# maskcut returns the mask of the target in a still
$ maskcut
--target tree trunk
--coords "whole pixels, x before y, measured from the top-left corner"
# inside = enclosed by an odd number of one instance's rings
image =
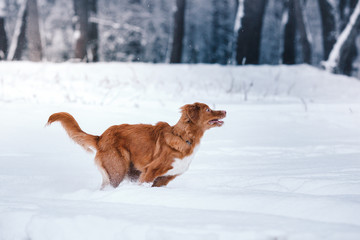
[[[284,40],[283,63],[286,64],[295,64],[296,56],[296,30],[298,30],[302,52],[303,57],[303,61],[306,63],[311,64],[311,53],[312,55],[311,46],[311,42],[308,29],[307,30],[306,21],[303,10],[303,0],[287,0],[288,8],[288,16],[287,21],[285,25]]]
[[[343,31],[347,25],[349,21],[351,15],[358,1],[359,0],[340,0],[339,6],[340,26],[340,31]],[[340,72],[343,74],[347,75],[351,75],[353,68],[352,64],[358,53],[357,46],[356,48],[355,37],[354,39],[351,43],[350,41],[348,49],[343,55],[342,68]]]
[[[233,33],[231,47],[231,55],[230,64],[234,65],[236,64],[237,46],[237,41],[239,30],[241,26],[241,20],[243,16],[244,0],[235,0],[236,4],[236,8],[235,19],[233,26]]]
[[[6,12],[5,5],[5,1],[1,0],[0,1],[0,60],[6,59],[7,52],[8,48],[7,41],[7,37],[5,29],[5,18]]]
[[[303,61],[308,64],[311,64],[311,57],[312,53],[311,46],[311,42],[309,32],[306,23],[306,19],[305,17],[303,4],[302,0],[294,0],[295,18],[296,19],[297,29],[299,30],[300,42],[302,47]]]
[[[25,34],[26,29],[27,7],[27,0],[24,0],[19,10],[14,32],[9,50],[7,58],[9,60],[21,60],[22,55],[22,51],[26,43]]]
[[[287,17],[285,22],[284,31],[284,47],[282,56],[282,60],[283,64],[295,64],[295,44],[296,28],[295,13],[294,2],[293,0],[289,0],[285,2],[287,6],[286,5]]]
[[[327,61],[322,64],[328,71],[336,73],[344,74],[348,74],[348,70],[349,66],[348,59],[349,54],[352,52],[353,46],[354,41],[358,34],[360,26],[360,0],[356,6],[353,12],[347,25],[338,38],[332,50],[329,55],[329,57]]]
[[[230,13],[229,4],[228,0],[224,0],[220,1],[216,0],[212,0],[212,4],[213,10],[212,14],[211,31],[211,38],[210,47],[211,51],[210,58],[210,63],[214,63],[227,64],[231,57],[229,49],[229,44],[231,40],[231,21],[230,17],[232,14]]]
[[[221,15],[219,7],[219,1],[215,0],[212,0],[213,10],[212,14],[211,31],[211,47],[210,45],[211,52],[210,59],[210,63],[216,63],[218,59],[218,50],[221,43],[220,42],[221,37],[219,33],[220,28],[221,24]]]
[[[138,62],[143,60],[144,52],[142,41],[143,37],[143,32],[141,28],[141,16],[143,9],[141,5],[141,0],[128,0],[129,5],[130,3],[130,8],[131,14],[127,21],[129,25],[133,26],[133,29],[129,30],[126,37],[127,41],[125,45],[125,52],[129,61]]]
[[[182,59],[183,40],[184,36],[185,20],[185,12],[186,0],[176,0],[176,10],[174,14],[174,27],[173,40],[171,54],[170,59],[170,63],[181,63]]]
[[[6,58],[7,52],[7,38],[5,30],[5,19],[2,17],[0,17],[0,60],[2,60]]]
[[[87,42],[88,36],[87,38],[88,32],[88,0],[74,0],[75,22],[75,57],[76,59],[85,60],[87,57]]]
[[[359,0],[339,0],[338,11],[339,9],[340,31],[341,31],[345,28],[354,9],[358,1]]]
[[[88,40],[89,52],[88,57],[89,61],[95,62],[99,61],[98,52],[99,41],[98,40],[98,24],[93,22],[92,21],[89,25]],[[89,0],[90,7],[89,5],[90,15],[92,17],[96,17],[97,13],[97,0]]]
[[[323,59],[327,59],[332,48],[336,41],[336,30],[335,11],[334,7],[332,4],[329,0],[318,0],[318,1],[322,23],[323,48]]]
[[[26,35],[28,45],[29,55],[29,60],[32,61],[41,61],[42,59],[42,49],[40,33],[39,26],[39,17],[38,12],[37,1],[35,0],[28,0],[27,7],[28,11],[27,22]]]
[[[259,64],[260,43],[262,24],[267,0],[244,0],[243,5],[243,16],[241,16],[241,25],[237,35],[236,60],[238,64]]]

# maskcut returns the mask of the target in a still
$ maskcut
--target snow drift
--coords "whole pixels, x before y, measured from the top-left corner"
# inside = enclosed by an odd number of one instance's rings
[[[195,100],[218,103],[238,103],[246,100],[254,102],[275,101],[290,101],[297,102],[302,99],[308,101],[319,101],[360,100],[359,94],[360,82],[348,77],[331,74],[307,65],[293,66],[244,66],[238,67],[215,65],[178,65],[152,64],[100,63],[94,64],[76,63],[68,63],[54,64],[50,63],[38,64],[27,62],[14,63],[10,62],[2,62],[0,66],[0,81],[1,87],[0,100],[4,102],[22,102],[51,104],[76,103],[95,105],[121,105],[143,101],[153,101],[157,102],[176,101],[191,102]]]
[[[0,142],[0,240],[21,239],[192,239],[220,240],[225,239],[328,239],[360,239],[360,146],[360,84],[356,79],[333,75],[308,66],[257,66],[236,67],[212,65],[167,65],[104,63],[99,64],[0,62],[0,128],[2,136]],[[180,105],[201,100],[216,108],[227,110],[228,114],[223,127],[211,130],[205,134],[200,148],[188,171],[163,188],[154,188],[124,181],[117,189],[110,188],[100,192],[101,177],[93,163],[93,156],[72,143],[59,125],[43,128],[48,117],[52,112],[67,111],[73,114],[84,131],[98,135],[111,125],[125,123],[153,123],[164,120],[173,125],[178,119]]]

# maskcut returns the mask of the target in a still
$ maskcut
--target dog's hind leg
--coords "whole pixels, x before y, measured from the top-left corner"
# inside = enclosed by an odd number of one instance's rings
[[[101,151],[97,152],[96,157],[96,162],[101,172],[103,177],[103,181],[102,188],[109,184],[115,188],[119,185],[124,178],[128,170],[128,164],[126,160],[120,153],[118,150],[113,148],[106,151]]]
[[[95,160],[97,166],[102,176],[102,184],[100,189],[102,190],[111,183],[110,182],[109,176],[107,172],[102,166],[102,165],[99,161]]]

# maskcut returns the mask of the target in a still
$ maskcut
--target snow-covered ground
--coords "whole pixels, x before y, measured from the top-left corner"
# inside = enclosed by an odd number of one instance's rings
[[[214,65],[162,65],[109,63],[87,64],[65,63],[61,64],[16,62],[0,62],[0,240],[21,239],[41,240],[58,239],[110,239],[223,240],[234,239],[265,240],[360,239],[360,82],[355,79],[332,75],[308,66],[267,66],[225,67]],[[209,130],[203,138],[201,147],[187,172],[160,189],[124,181],[117,189],[99,190],[101,178],[93,162],[93,155],[86,153],[78,146],[72,143],[59,124],[44,127],[49,115],[59,111],[69,111],[87,133],[100,134],[109,126],[122,123],[155,123],[163,120],[175,125],[179,115],[179,106],[200,100],[217,109],[223,109],[229,112],[223,127]]]

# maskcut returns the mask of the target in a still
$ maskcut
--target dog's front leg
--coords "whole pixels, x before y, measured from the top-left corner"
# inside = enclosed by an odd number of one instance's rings
[[[170,169],[166,168],[167,169],[159,167],[159,165],[155,164],[150,164],[141,174],[139,180],[140,184],[141,183],[147,182],[146,183],[154,182],[154,180],[160,176],[164,175],[164,174]]]
[[[165,132],[164,137],[166,144],[170,146],[171,148],[176,150],[182,153],[183,154],[185,154],[189,152],[191,148],[191,141],[187,140],[188,141],[183,140],[182,138],[171,133],[166,133]]]
[[[145,170],[145,171],[141,173],[139,180],[140,183],[149,183],[154,181],[155,179],[155,175],[154,177],[153,171],[152,171],[148,169]]]

